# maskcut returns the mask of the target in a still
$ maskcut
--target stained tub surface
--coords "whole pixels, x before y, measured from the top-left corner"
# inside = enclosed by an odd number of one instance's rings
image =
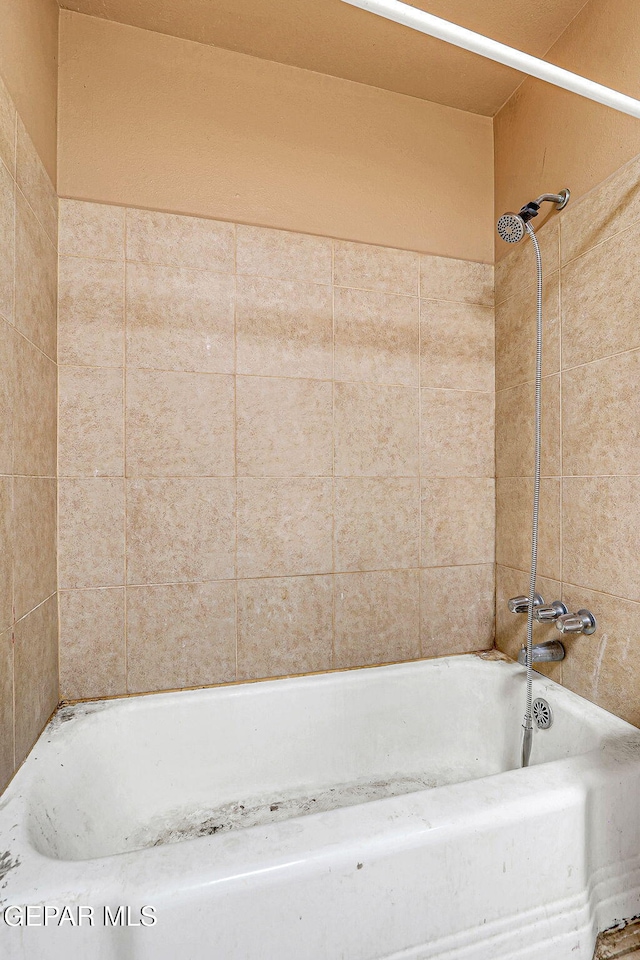
[[[468,656],[325,675],[80,705],[59,711],[0,801],[0,898],[6,906],[49,905],[52,921],[45,927],[0,925],[0,956],[15,960],[78,958],[105,960],[205,960],[377,960],[383,958],[591,960],[597,930],[640,912],[640,731],[539,676],[533,695],[546,697],[554,712],[552,728],[535,733],[531,769],[518,769],[525,672],[514,663]],[[135,923],[143,906],[153,908],[154,926],[105,925],[104,906]],[[55,920],[63,906],[91,908],[94,926]]]

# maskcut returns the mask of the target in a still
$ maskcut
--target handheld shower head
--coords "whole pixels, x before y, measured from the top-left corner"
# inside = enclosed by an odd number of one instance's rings
[[[498,219],[497,226],[498,233],[502,240],[508,243],[517,243],[524,237],[526,230],[525,224],[538,215],[540,205],[544,202],[550,202],[555,204],[557,210],[563,209],[569,201],[570,193],[569,189],[564,189],[558,194],[545,194],[523,206],[518,213],[507,212]]]
[[[497,230],[500,237],[505,242],[514,244],[519,242],[524,237],[525,231],[525,222],[519,214],[509,212],[502,215],[497,222]]]

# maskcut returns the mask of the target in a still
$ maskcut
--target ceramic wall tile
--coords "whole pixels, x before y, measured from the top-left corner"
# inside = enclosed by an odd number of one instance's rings
[[[131,584],[188,582],[232,578],[234,574],[235,524],[235,485],[233,479],[199,478],[135,479],[127,481],[127,579]]]
[[[331,379],[333,375],[333,343],[332,290],[330,286],[306,282],[247,276],[238,276],[236,282],[236,360],[238,373],[268,376]]]
[[[239,581],[238,586],[238,679],[242,680],[313,672],[330,669],[333,661],[333,576],[302,576]]]
[[[15,701],[15,762],[18,767],[25,758],[57,705],[58,699],[58,663],[57,650],[58,618],[57,595],[53,595],[14,625],[14,679]]]
[[[64,590],[59,593],[60,621],[60,697],[66,700],[94,698],[123,695],[126,690],[125,591],[123,587],[80,590]]]
[[[333,568],[332,539],[332,481],[328,479],[268,479],[238,478],[237,547],[238,577],[245,578],[284,576],[331,572]]]
[[[421,506],[422,544],[422,567],[433,567],[493,563],[495,558],[495,484],[493,479],[467,478],[427,479],[422,481]]]
[[[427,477],[493,477],[495,456],[494,443],[495,428],[494,421],[494,393],[479,393],[449,390],[433,390],[423,387],[421,393],[421,475]]]
[[[471,303],[492,307],[494,303],[494,265],[436,256],[423,255],[420,259],[420,296],[432,300]]]
[[[410,387],[337,382],[334,389],[335,405],[335,474],[341,476],[417,476],[419,469],[419,420],[418,389]]]
[[[218,373],[234,373],[234,277],[200,270],[146,263],[128,263],[126,274],[127,365],[132,366],[167,370]]]
[[[238,377],[236,384],[236,447],[237,471],[239,476],[281,476],[285,477],[308,476],[331,476],[333,471],[333,393],[331,383],[313,380],[248,377]]]
[[[481,646],[491,629],[494,491],[492,267],[403,251],[201,218],[64,200],[60,205],[59,402],[61,665],[64,696],[104,696],[265,677],[421,656],[420,566],[448,566],[421,609],[424,624],[440,583],[474,583],[478,590]],[[18,426],[37,471],[50,463],[30,417]],[[424,635],[424,656],[452,650],[451,641]],[[13,418],[0,440],[0,455],[12,456]],[[8,376],[1,388],[13,407],[17,380]],[[420,381],[420,310],[422,309],[422,377]],[[104,623],[99,637],[90,624]]]
[[[86,365],[91,367],[106,366],[122,366],[124,362],[124,269],[123,262],[74,257],[61,257],[59,261],[58,310],[58,363],[64,364]]]
[[[67,199],[61,199],[59,203],[59,252],[61,256],[84,257],[112,260],[124,260],[125,221],[125,210],[121,207]]]
[[[335,340],[335,378],[342,380],[403,384],[416,386],[418,382],[419,338],[419,301],[415,298],[389,295],[375,291],[357,290],[336,288],[334,296]]]
[[[15,477],[13,483],[14,581],[14,612],[16,619],[21,618],[56,591],[57,583],[56,558],[56,481],[52,478],[28,477]]]
[[[0,633],[0,793],[6,787],[13,775],[15,766],[14,753],[14,699],[13,680],[14,676],[13,663],[13,631],[9,629]]]
[[[11,322],[14,318],[15,253],[15,183],[6,168],[0,164],[0,316]]]
[[[628,350],[640,347],[640,329],[634,319],[640,308],[640,289],[637,282],[636,263],[640,253],[640,223],[595,247],[576,260],[569,262],[562,271],[562,368],[568,368]]]
[[[231,583],[201,583],[161,586],[142,586],[127,588],[128,690],[138,692],[191,687],[233,681],[236,675],[236,640],[235,585]]]
[[[419,255],[412,252],[353,242],[335,241],[334,248],[334,281],[337,286],[383,291],[387,293],[415,296],[419,293]]]
[[[71,588],[123,585],[125,548],[124,523],[125,513],[123,480],[112,478],[61,478],[59,482],[58,521],[58,584],[60,589]]]
[[[234,224],[189,216],[182,216],[154,211],[127,209],[126,214],[126,256],[128,260],[139,261],[226,273],[234,273]]]
[[[421,653],[423,657],[459,654],[493,648],[495,635],[494,614],[494,564],[431,568],[421,570]]]
[[[254,226],[237,225],[236,267],[238,275],[266,277],[291,281],[304,281],[327,284],[331,283],[332,241],[327,238]]]
[[[124,472],[124,395],[123,370],[116,368],[101,368],[61,366],[59,370],[59,425],[58,468],[60,476],[122,476]]]
[[[14,318],[17,329],[45,354],[55,361],[57,354],[56,308],[57,302],[57,255],[55,246],[20,192],[16,193],[16,234],[15,309]]]
[[[494,391],[495,375],[494,311],[492,307],[467,304],[422,300],[420,310],[420,374],[423,386],[478,391]]]
[[[392,478],[342,478],[335,481],[334,531],[335,539],[335,568],[340,571],[377,570],[418,567],[419,563],[420,515],[420,493],[418,479]]]
[[[128,476],[168,477],[229,476],[234,475],[234,382],[231,376],[196,373],[182,373],[128,368],[126,376],[126,471]]]
[[[401,570],[397,571],[341,574],[335,577],[335,666],[348,667],[415,659],[420,656],[419,576],[418,570]]]

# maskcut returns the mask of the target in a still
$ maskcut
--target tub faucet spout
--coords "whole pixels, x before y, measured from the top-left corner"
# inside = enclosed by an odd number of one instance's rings
[[[563,660],[565,656],[565,650],[561,642],[554,640],[533,645],[532,650],[532,663],[557,662]],[[522,665],[526,665],[526,646],[523,646],[519,652],[518,657],[518,662]]]

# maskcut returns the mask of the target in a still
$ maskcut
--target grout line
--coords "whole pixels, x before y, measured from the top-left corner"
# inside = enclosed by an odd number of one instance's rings
[[[332,578],[332,632],[331,665],[335,668],[336,658],[336,574],[337,561],[336,540],[336,348],[336,326],[335,293],[336,289],[335,278],[335,241],[331,239],[331,276],[332,280],[331,295],[332,325],[332,456]]]
[[[64,586],[60,588],[60,593],[95,590],[117,590],[129,587],[138,589],[143,588],[158,588],[178,586],[191,586],[210,583],[229,583],[235,580],[239,582],[312,578],[336,576],[366,576],[379,573],[392,574],[403,574],[409,572],[419,573],[423,570],[470,568],[493,566],[494,560],[454,563],[432,564],[422,567],[413,565],[394,567],[379,567],[355,570],[343,569],[338,569],[334,571],[326,569],[303,573],[282,573],[270,575],[259,575],[235,577],[231,576],[214,578],[203,580],[184,580],[152,582],[137,582],[102,585]]]
[[[485,474],[450,474],[438,475],[424,474],[421,478],[418,474],[382,475],[346,475],[338,474],[304,475],[263,475],[241,474],[237,477],[232,474],[218,475],[214,474],[208,475],[191,474],[169,475],[134,474],[128,476],[121,473],[96,475],[76,474],[62,474],[58,476],[23,475],[29,478],[42,479],[86,481],[114,480],[158,482],[167,481],[182,481],[213,480],[222,482],[231,480],[301,482],[316,480],[368,481],[372,483],[381,483],[396,480],[422,481],[441,480],[479,480],[494,481],[496,477]],[[525,475],[514,475],[512,476],[501,476],[497,479],[530,479]],[[543,479],[557,479],[557,475],[547,475]],[[599,475],[585,475],[585,480]],[[611,476],[624,476],[619,474]],[[631,474],[632,477],[640,475]]]
[[[129,693],[129,652],[128,621],[129,599],[126,585],[128,580],[128,538],[127,534],[128,522],[128,486],[125,479],[128,471],[127,444],[127,352],[128,319],[127,274],[126,259],[128,219],[126,209],[123,216],[122,237],[123,252],[126,258],[122,260],[121,289],[122,323],[123,334],[122,349],[122,389],[123,393],[122,410],[122,425],[123,429],[122,444],[123,474],[123,507],[124,515],[123,519],[124,527],[123,533],[124,549],[124,608],[123,612],[124,648],[124,671],[125,689]]]
[[[11,522],[11,537],[13,544],[11,571],[11,659],[12,681],[12,773],[15,773],[17,765],[16,740],[16,672],[15,639],[16,587],[15,536],[15,479],[12,475],[10,484]],[[14,171],[12,178],[13,196],[12,200],[13,214],[13,260],[11,300],[12,326],[16,321],[17,228],[16,176],[17,172],[17,143],[18,119],[16,110],[14,116]],[[15,469],[16,450],[15,441],[15,412],[12,408],[11,465],[12,474]]]
[[[16,702],[15,637],[16,589],[15,534],[15,477],[11,476],[9,486],[10,492],[11,538],[13,545],[11,568],[11,634],[12,708],[12,771],[16,771]],[[15,457],[15,440],[14,417],[12,412],[11,463],[12,470],[14,469]],[[13,309],[15,313],[15,255],[14,258],[13,283]],[[15,231],[15,201],[14,203],[14,233]]]
[[[423,317],[422,298],[418,302],[418,378],[419,382],[418,391],[418,555],[419,567],[422,568],[423,557],[422,528],[423,519],[422,515],[423,509],[422,499],[423,481],[423,434],[422,381],[422,321]],[[422,596],[427,587],[423,584],[424,578],[419,574],[418,579],[418,639],[420,654],[424,653],[423,622],[422,614],[423,604],[427,598]],[[420,262],[418,268],[418,289],[421,290],[422,273]]]
[[[498,359],[496,289],[495,272],[494,266],[493,277],[493,358],[494,363],[493,370],[494,422],[493,440],[494,492],[493,502],[494,516],[494,555],[493,566],[494,578],[493,601],[493,648],[497,650],[498,638],[497,601],[497,553],[498,549],[497,512],[498,445],[497,441],[498,433],[497,402],[497,381]]]
[[[535,387],[535,379],[528,379],[530,380],[521,381],[504,387],[496,388],[495,394],[497,395],[524,388],[525,387]],[[546,380],[550,380],[560,375],[561,371],[559,368],[557,371],[543,375],[543,382]]]
[[[358,286],[354,284],[336,284],[310,279],[294,279],[266,274],[238,273],[234,270],[217,270],[181,264],[150,260],[139,260],[125,256],[125,263],[143,266],[160,267],[170,270],[219,277],[229,277],[236,276],[237,280],[250,281],[257,280],[286,285],[306,286],[366,293],[382,298],[409,300],[421,300],[427,303],[439,303],[470,307],[478,307],[489,310],[494,306],[485,302],[423,297],[416,294],[406,294],[378,288]],[[114,258],[94,256],[85,256],[78,254],[61,254],[59,259],[64,260],[95,261],[107,263],[120,263],[123,258]]]
[[[599,480],[606,479],[610,480],[623,479],[640,479],[640,474],[628,474],[619,473],[615,474],[572,474],[543,475],[540,479],[547,480]],[[496,479],[500,480],[532,480],[534,476],[518,475],[509,475],[507,476],[501,476]]]
[[[36,604],[20,617],[13,622],[13,629],[17,625],[23,622],[36,611],[42,607],[56,596],[58,592],[57,588]]]
[[[536,294],[536,280],[513,293],[501,300],[495,302],[495,309],[513,301],[517,298],[522,298],[530,294],[535,306]],[[561,267],[559,266],[554,270],[549,272],[546,276],[546,280],[549,281],[560,273]]]
[[[394,381],[354,380],[356,379],[281,375],[257,374],[240,372],[236,374],[231,370],[212,371],[208,370],[189,370],[172,368],[150,367],[133,364],[129,364],[128,368],[134,371],[154,373],[166,373],[187,376],[203,376],[219,378],[228,378],[236,375],[242,379],[278,380],[295,382],[306,381],[317,383],[342,383],[346,384],[410,390],[418,390],[421,384],[417,381],[410,383]],[[451,393],[465,393],[473,395],[494,396],[491,390],[472,389],[459,386],[433,386],[429,384],[422,384],[423,388],[434,392]],[[121,369],[118,364],[90,364],[64,363],[59,365],[75,369],[90,369],[94,370]],[[43,354],[46,358],[51,359],[47,354]]]
[[[569,372],[609,360],[635,353],[640,353],[640,345],[595,358],[591,360],[565,367],[563,372]]]
[[[0,319],[7,323],[18,336],[32,347],[44,358],[55,365],[57,368],[57,358],[53,358],[48,354],[28,337],[10,320],[0,315]],[[16,300],[15,291],[15,280],[14,283],[14,304]],[[15,313],[15,306],[14,308],[14,315]]]
[[[55,240],[50,235],[48,230],[44,225],[35,210],[33,206],[16,182],[16,195],[19,193],[40,228],[41,229],[46,240],[55,255],[56,261],[58,258],[58,251]]]
[[[59,488],[60,462],[60,395],[59,333],[60,269],[59,247],[60,225],[60,212],[56,192],[56,236],[55,240],[56,258],[55,275],[56,279],[55,300],[56,352],[56,385],[55,408],[55,426],[56,432],[55,441],[56,455],[55,504],[56,511],[54,540],[55,554],[56,586],[56,610],[57,632],[56,643],[57,665],[57,700],[60,701],[62,694],[62,646],[61,642],[63,625],[59,589],[60,576],[59,565]]]
[[[571,257],[566,262],[561,262],[560,267],[562,269],[582,259],[592,252],[605,245],[619,238],[627,232],[637,228],[640,221],[640,217],[613,233],[599,240],[575,256]]]
[[[233,225],[233,250],[234,264],[233,293],[233,364],[234,374],[233,397],[233,416],[234,468],[234,578],[235,582],[234,593],[235,617],[235,677],[238,681],[239,625],[238,544],[238,498],[239,494],[238,473],[238,426],[237,403],[237,280],[237,224]]]
[[[559,385],[559,467],[560,471],[559,490],[559,559],[561,594],[563,596],[564,566],[564,473],[565,469],[564,456],[564,410],[563,403],[564,399],[563,388],[563,306],[562,286],[563,270],[561,266],[558,283],[558,331],[560,362]],[[559,257],[562,264],[562,220],[560,220],[558,228],[559,244]],[[562,680],[563,674],[562,663],[559,668]]]
[[[640,600],[611,593],[601,589],[582,584],[577,584],[571,581],[561,581],[557,578],[540,574],[540,578],[554,583],[558,583],[562,588],[568,587],[579,591],[583,590],[594,594],[598,594],[609,598],[615,600],[633,604],[640,609]],[[518,573],[528,577],[528,571],[522,569],[505,563],[499,563],[498,566],[513,573]]]

